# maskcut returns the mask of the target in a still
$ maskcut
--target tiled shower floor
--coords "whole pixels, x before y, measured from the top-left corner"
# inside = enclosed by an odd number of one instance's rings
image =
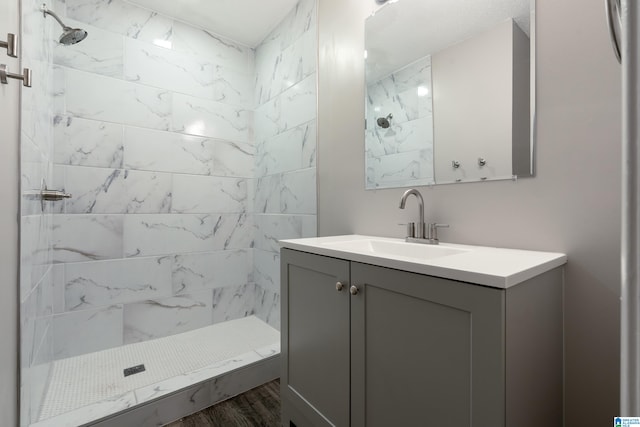
[[[280,333],[254,316],[250,316],[171,336],[61,360],[54,362],[48,390],[41,409],[40,421],[33,426],[64,425],[81,424],[122,410],[256,362],[279,353]],[[144,363],[145,371],[125,377],[122,370]]]

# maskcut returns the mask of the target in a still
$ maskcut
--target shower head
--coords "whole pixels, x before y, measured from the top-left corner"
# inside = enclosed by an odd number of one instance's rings
[[[381,117],[377,119],[377,125],[384,129],[386,129],[390,127],[390,119],[394,118],[393,117],[392,112],[385,117]]]
[[[68,27],[63,28],[63,33],[60,37],[59,42],[64,45],[72,45],[78,43],[86,38],[88,34],[86,30],[80,29],[75,29]]]
[[[64,24],[58,16],[53,12],[47,9],[46,4],[43,4],[41,9],[45,18],[47,14],[51,16],[61,25],[63,29],[63,33],[59,39],[59,43],[66,45],[72,45],[77,43],[85,39],[88,34],[85,30],[77,28],[72,28]]]

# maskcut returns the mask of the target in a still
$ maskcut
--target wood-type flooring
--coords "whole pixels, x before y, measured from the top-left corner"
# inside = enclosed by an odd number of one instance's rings
[[[281,422],[280,407],[280,385],[279,380],[275,380],[208,408],[170,424],[166,427],[279,427]]]

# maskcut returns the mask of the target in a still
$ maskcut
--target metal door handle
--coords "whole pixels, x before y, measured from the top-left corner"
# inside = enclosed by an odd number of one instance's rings
[[[14,34],[8,32],[7,37],[7,41],[0,41],[0,48],[6,48],[7,52],[7,55],[11,57],[17,58],[17,39]]]
[[[620,5],[620,0],[605,0],[606,13],[610,37],[614,53],[619,63],[621,63],[620,32],[621,30]]]
[[[336,290],[338,291],[342,291],[344,287],[344,284],[342,282],[338,281],[337,283],[336,281]]]
[[[18,74],[10,73],[6,64],[0,64],[0,83],[4,84],[8,84],[8,78],[16,79],[18,80],[22,80],[23,86],[27,87],[31,87],[32,77],[32,72],[30,69],[26,68],[23,69],[23,74]]]
[[[350,294],[353,295],[357,295],[359,292],[359,290],[357,286],[354,285],[350,287]]]

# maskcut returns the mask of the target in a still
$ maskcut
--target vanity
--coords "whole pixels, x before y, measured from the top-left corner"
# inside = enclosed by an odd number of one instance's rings
[[[562,307],[564,254],[450,244],[424,245],[398,239],[350,235],[281,241],[282,355],[281,395],[284,426],[386,426],[468,426],[491,427],[561,426],[563,415],[563,316]]]

